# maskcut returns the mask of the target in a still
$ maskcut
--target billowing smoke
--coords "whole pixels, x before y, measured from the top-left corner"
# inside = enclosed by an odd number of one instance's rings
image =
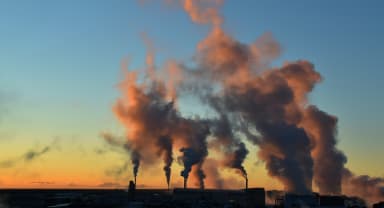
[[[352,196],[356,196],[361,198],[365,200],[371,205],[374,203],[381,201],[384,201],[384,178],[378,177],[371,177],[367,175],[361,175],[357,176],[347,169],[343,169],[343,193]]]
[[[152,43],[145,38],[149,51],[146,61],[148,68],[142,78],[138,71],[128,72],[120,87],[122,96],[114,106],[114,112],[126,130],[127,146],[131,154],[135,178],[141,164],[150,165],[157,162],[159,156],[163,157],[166,180],[169,186],[173,156],[173,149],[178,148],[180,152],[179,161],[184,166],[180,174],[184,179],[185,185],[192,174],[199,183],[200,189],[205,187],[204,179],[213,174],[220,178],[219,174],[213,171],[205,172],[203,167],[210,149],[221,156],[215,162],[226,168],[234,169],[247,181],[248,176],[243,163],[249,153],[243,140],[246,139],[251,143],[260,147],[257,156],[264,163],[269,175],[279,180],[288,192],[305,194],[311,193],[313,180],[321,194],[340,194],[345,184],[366,185],[365,192],[380,197],[382,180],[365,177],[356,177],[352,173],[346,174],[346,157],[336,146],[337,118],[319,109],[309,103],[308,96],[322,78],[310,62],[303,60],[287,62],[282,67],[271,67],[271,63],[280,55],[281,49],[270,33],[266,33],[252,43],[243,43],[238,41],[224,31],[222,27],[224,18],[220,14],[218,9],[222,4],[223,0],[181,0],[181,4],[194,23],[210,25],[210,33],[197,46],[193,67],[169,61],[159,70],[154,63],[154,52]],[[178,112],[177,102],[183,94],[193,95],[204,105],[210,109],[212,113],[201,119],[199,117],[185,118]],[[344,192],[353,195],[345,190]],[[364,195],[356,192],[360,196]]]
[[[341,194],[341,187],[344,165],[347,161],[346,156],[341,151],[336,148],[337,141],[335,136],[337,128],[336,126],[337,122],[337,118],[326,113],[313,106],[310,106],[305,109],[304,113],[303,126],[309,134],[313,143],[312,157],[314,158],[314,181],[319,190],[320,193],[325,194]]]
[[[199,97],[221,115],[231,114],[230,127],[242,126],[238,130],[252,142],[260,147],[259,158],[264,161],[269,174],[277,178],[284,184],[287,191],[298,193],[310,193],[313,174],[313,160],[311,156],[312,144],[307,132],[301,127],[302,113],[304,106],[302,101],[320,79],[320,77],[311,64],[305,61],[299,61],[287,64],[280,68],[266,70],[269,63],[280,54],[280,47],[273,39],[270,34],[266,34],[252,44],[240,43],[224,32],[218,19],[222,19],[215,8],[199,8],[199,1],[195,1],[192,6],[193,10],[189,9],[185,5],[191,2],[184,1],[184,8],[190,15],[192,20],[198,23],[209,23],[213,25],[212,30],[206,38],[198,44],[196,57],[199,67],[193,74],[199,77],[199,80],[206,79],[214,85],[215,90],[209,93],[200,93]],[[244,170],[236,162],[240,158],[236,158],[230,166]],[[232,133],[228,132],[224,137],[233,138]],[[230,142],[234,144],[243,144],[238,142]],[[245,154],[233,154],[243,156]]]
[[[130,152],[133,169],[133,174],[136,180],[141,161],[147,164],[151,164],[155,162],[159,154],[163,155],[165,164],[164,170],[168,183],[170,175],[170,167],[172,163],[172,143],[171,132],[175,122],[178,118],[177,113],[174,108],[172,101],[167,101],[165,97],[166,93],[164,83],[152,81],[146,85],[147,83],[140,84],[136,83],[136,72],[127,72],[126,78],[121,85],[121,89],[123,93],[124,97],[118,101],[114,108],[115,114],[126,127],[127,146]]]
[[[134,177],[137,177],[139,168],[142,163],[148,165],[156,163],[158,156],[162,155],[164,162],[164,168],[167,184],[169,185],[171,171],[171,167],[173,160],[172,152],[173,144],[175,141],[184,147],[193,149],[196,154],[198,162],[202,164],[208,153],[206,141],[209,131],[208,122],[203,120],[195,119],[189,119],[181,117],[174,104],[175,97],[169,96],[170,89],[172,85],[167,85],[167,83],[159,78],[155,73],[150,76],[146,76],[143,83],[138,82],[137,72],[127,72],[126,77],[120,86],[122,91],[123,97],[117,101],[113,111],[126,128],[127,145],[127,149],[131,154],[131,158],[133,166]],[[201,185],[203,182],[203,174],[199,174]]]
[[[253,54],[250,46],[237,42],[227,35],[220,29],[215,28],[208,38],[201,42],[198,49],[198,57],[202,57],[200,63],[205,78],[213,79],[222,89],[217,93],[201,96],[203,100],[219,112],[225,111],[227,113],[236,115],[232,125],[243,122],[242,127],[249,139],[260,147],[259,156],[266,164],[269,174],[281,180],[287,190],[299,193],[307,193],[311,191],[311,184],[313,172],[313,163],[310,152],[311,152],[310,139],[304,130],[299,125],[301,117],[299,106],[295,101],[294,92],[287,80],[289,76],[293,76],[301,71],[310,70],[314,73],[313,68],[308,68],[308,63],[303,61],[288,64],[280,69],[274,69],[259,73],[256,69],[252,68],[257,60]],[[259,136],[251,133],[258,132]]]
[[[181,148],[180,151],[182,153],[182,157],[181,155],[180,159],[182,161],[184,168],[181,172],[180,175],[184,178],[184,182],[186,186],[186,184],[188,180],[189,175],[192,169],[192,166],[198,163],[199,162],[199,158],[198,155],[193,149],[189,148]]]
[[[178,158],[182,163],[184,167],[180,174],[184,179],[185,183],[187,183],[189,175],[192,169],[192,166],[196,165],[195,174],[194,174],[197,178],[199,183],[199,187],[203,189],[204,187],[204,180],[205,176],[204,172],[202,168],[204,161],[208,154],[207,139],[210,132],[209,128],[209,124],[204,120],[196,118],[195,120],[187,119],[183,119],[179,124],[178,130],[177,134],[179,134],[178,138],[183,138],[184,146],[179,151],[183,154]]]

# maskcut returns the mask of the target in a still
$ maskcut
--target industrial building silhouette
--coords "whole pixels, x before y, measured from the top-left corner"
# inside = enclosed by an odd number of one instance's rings
[[[199,189],[176,188],[174,189],[136,189],[134,182],[131,181],[127,190],[102,190],[98,189],[94,190],[89,189],[79,190],[12,190],[0,190],[0,207],[13,208],[53,208],[60,207],[85,208],[90,207],[105,208],[109,207],[122,208],[142,208],[146,207],[157,208],[177,207],[186,208],[212,207],[233,208],[297,208],[301,207],[334,208],[362,208],[367,206],[362,199],[352,197],[340,196],[325,196],[314,193],[303,195],[288,193],[281,191],[265,191],[264,188],[248,188],[237,190]],[[373,208],[383,208],[384,202],[380,202],[373,205]]]

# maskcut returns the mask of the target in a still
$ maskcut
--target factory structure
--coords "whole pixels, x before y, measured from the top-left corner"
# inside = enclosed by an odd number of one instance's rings
[[[0,190],[0,208],[88,208],[192,208],[312,208],[365,208],[369,207],[376,208],[384,208],[384,202],[379,202],[368,206],[362,198],[331,195],[321,195],[317,193],[300,194],[288,193],[283,191],[273,190],[267,191],[263,188],[254,187],[248,188],[248,178],[245,176],[245,185],[244,189],[221,189],[187,188],[187,180],[184,180],[183,188],[163,189],[145,189],[136,187],[136,176],[129,184],[127,190],[83,189],[71,190],[67,189],[57,190],[53,189],[37,190],[32,189],[28,190]]]
[[[129,207],[192,207],[190,208],[209,207],[236,208],[307,208],[311,207],[318,208],[364,208],[369,207],[362,199],[355,197],[320,195],[316,193],[307,194],[303,195],[288,193],[281,191],[267,191],[263,188],[248,188],[237,190],[203,189],[196,189],[178,188],[171,190],[157,189],[135,189],[133,184],[128,190],[130,205]],[[384,205],[384,201],[376,204],[374,208],[384,208],[377,205]]]
[[[366,205],[362,199],[354,197],[340,196],[327,196],[314,193],[303,195],[288,193],[281,191],[267,191],[263,188],[249,188],[237,190],[203,189],[190,189],[186,188],[164,189],[136,189],[134,181],[131,181],[128,190],[122,190],[57,190],[0,190],[0,207],[15,208],[56,208],[58,207],[79,208],[141,208],[212,208],[307,208],[311,207],[318,208],[363,208],[367,207],[380,208],[384,208],[384,202],[379,202],[372,205]]]

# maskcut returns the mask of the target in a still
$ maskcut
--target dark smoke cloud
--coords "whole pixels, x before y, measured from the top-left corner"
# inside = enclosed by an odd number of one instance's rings
[[[233,168],[238,169],[243,177],[247,179],[247,173],[243,165],[242,165],[246,157],[249,152],[246,148],[244,142],[243,144],[242,142],[238,144],[236,149],[234,152],[233,160],[229,162],[231,163],[228,165]]]
[[[284,124],[267,124],[257,129],[262,132],[263,140],[260,145],[259,157],[265,161],[268,171],[270,175],[276,177],[282,181],[287,191],[297,193],[309,193],[311,190],[313,161],[310,155],[309,140],[303,129],[300,129],[295,126]]]
[[[320,193],[325,194],[341,194],[342,189],[341,188],[344,166],[347,161],[346,156],[341,151],[336,148],[337,140],[336,141],[337,122],[337,118],[324,112],[314,106],[310,106],[304,110],[304,115],[303,126],[309,134],[312,140],[314,148],[312,152],[312,156],[314,159],[314,181],[318,188]]]
[[[259,157],[266,162],[266,166],[270,175],[279,178],[285,185],[287,190],[299,193],[307,193],[311,191],[311,187],[313,163],[311,156],[311,150],[310,139],[304,130],[299,125],[300,112],[294,113],[288,112],[287,108],[295,104],[294,93],[286,81],[285,76],[291,68],[287,66],[277,70],[270,70],[262,74],[263,76],[256,75],[252,78],[248,78],[241,84],[230,84],[224,88],[222,93],[206,98],[210,102],[212,107],[220,106],[219,112],[224,108],[226,112],[231,113],[238,114],[241,119],[236,122],[246,121],[241,129],[248,139],[260,147]],[[251,134],[252,130],[257,131],[260,135]],[[292,66],[297,67],[298,63],[293,63]]]
[[[198,163],[200,158],[197,152],[191,148],[181,148],[180,151],[182,154],[183,155],[179,157],[179,160],[182,161],[184,168],[181,172],[180,175],[186,180],[188,180],[189,175],[192,169],[192,166]]]
[[[190,172],[193,165],[196,165],[195,174],[199,182],[199,187],[203,189],[205,186],[204,184],[205,174],[202,168],[205,159],[208,155],[208,149],[207,138],[210,133],[209,123],[208,121],[195,118],[194,120],[188,119],[182,119],[181,126],[177,128],[177,134],[182,135],[181,138],[185,138],[183,140],[185,146],[179,150],[184,154],[181,157],[184,166],[184,170],[181,172],[181,176],[182,176],[187,180]]]

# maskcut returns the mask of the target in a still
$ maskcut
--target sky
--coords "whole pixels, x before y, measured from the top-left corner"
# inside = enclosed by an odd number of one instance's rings
[[[186,13],[176,6],[162,3],[156,0],[146,2],[118,0],[105,1],[99,0],[44,0],[28,1],[0,0],[0,162],[11,159],[19,161],[14,166],[0,169],[0,187],[106,187],[126,184],[132,176],[130,171],[118,177],[108,172],[123,165],[129,156],[123,153],[109,152],[97,155],[97,151],[106,147],[100,134],[107,131],[121,136],[124,130],[113,115],[112,107],[119,95],[117,85],[122,79],[121,63],[129,59],[129,68],[139,68],[145,65],[145,46],[141,34],[146,34],[154,44],[156,53],[156,65],[160,66],[169,58],[191,63],[197,43],[204,38],[209,31],[208,26],[193,24]],[[235,1],[227,0],[221,10],[225,20],[223,27],[230,34],[245,43],[250,43],[266,32],[270,32],[283,48],[283,53],[273,64],[278,66],[285,62],[303,59],[311,61],[323,78],[310,97],[311,102],[328,112],[338,117],[338,146],[348,157],[347,167],[360,174],[384,177],[384,168],[380,159],[384,142],[382,130],[384,114],[383,82],[384,54],[383,48],[384,27],[382,23],[384,2],[379,0],[365,1],[309,1],[301,0],[289,1],[249,0]],[[259,164],[255,154],[249,154],[245,165],[251,174],[250,185],[280,188],[280,184],[267,176],[263,166]],[[142,185],[160,187],[166,186],[154,167],[146,176],[150,176]],[[51,151],[29,162],[18,159],[31,150],[41,150],[48,145]],[[199,111],[199,106],[181,106],[182,113],[190,116]],[[175,185],[181,181],[175,172]],[[175,164],[175,170],[182,168]],[[227,172],[229,178],[233,173]]]

